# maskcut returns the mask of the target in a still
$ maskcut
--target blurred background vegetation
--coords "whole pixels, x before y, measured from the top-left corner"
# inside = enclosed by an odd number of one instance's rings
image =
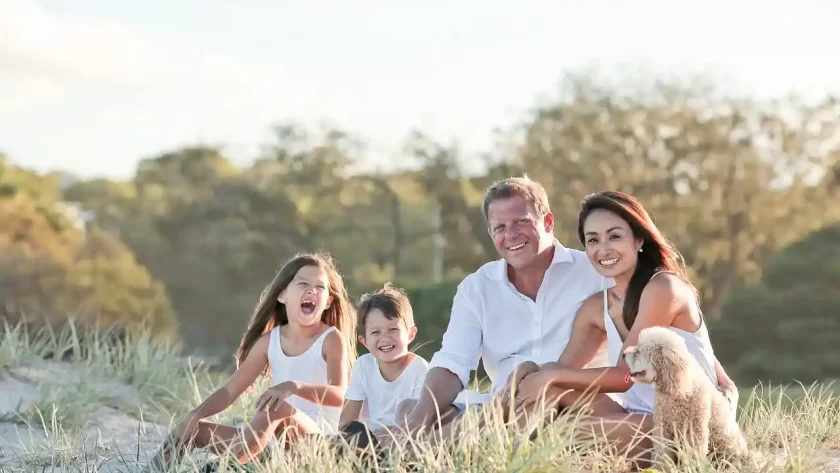
[[[484,227],[480,205],[483,189],[496,179],[526,172],[546,186],[557,222],[555,235],[567,246],[580,248],[574,233],[579,202],[588,192],[617,189],[639,197],[667,236],[682,250],[702,295],[702,302],[720,360],[740,382],[840,379],[840,131],[840,106],[832,96],[810,104],[792,98],[766,103],[723,96],[704,81],[609,81],[582,73],[562,78],[555,98],[536,109],[530,119],[498,134],[497,146],[485,153],[482,172],[467,173],[457,143],[439,143],[418,131],[408,131],[403,154],[384,171],[359,170],[366,161],[365,140],[336,129],[305,129],[292,122],[277,125],[263,152],[245,167],[236,167],[217,146],[176,148],[140,162],[131,180],[82,179],[63,172],[39,174],[16,165],[13,156],[0,157],[0,313],[9,320],[26,317],[58,324],[68,316],[101,323],[150,324],[157,333],[177,335],[188,354],[223,358],[228,363],[260,293],[286,259],[298,252],[325,248],[337,258],[353,298],[390,280],[410,291],[419,327],[418,352],[429,358],[439,346],[455,287],[462,277],[497,256]]]

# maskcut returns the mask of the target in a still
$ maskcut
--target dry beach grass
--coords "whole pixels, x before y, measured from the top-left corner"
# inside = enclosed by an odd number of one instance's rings
[[[190,359],[177,356],[177,345],[151,338],[146,331],[129,332],[115,338],[100,332],[81,331],[72,323],[57,333],[48,329],[30,330],[25,325],[3,326],[0,341],[0,472],[66,471],[71,472],[142,471],[173,421],[199,402],[230,373],[217,372]],[[571,436],[574,419],[560,420],[547,427],[533,442],[496,421],[480,429],[474,426],[449,445],[433,447],[415,444],[400,445],[384,463],[365,466],[371,471],[446,471],[507,472],[621,471],[627,459],[601,445],[582,445]],[[782,388],[757,388],[743,391],[738,420],[749,441],[762,460],[747,471],[811,472],[840,470],[840,397],[829,385],[795,386]],[[244,469],[257,472],[339,472],[362,471],[362,460],[355,454],[337,455],[333,445],[311,438],[289,452],[274,447]],[[265,382],[213,421],[237,422],[247,418]],[[179,465],[178,471],[203,471],[205,463],[220,460],[198,450]],[[690,458],[678,471],[719,471],[704,458]],[[216,471],[240,470],[223,458]]]

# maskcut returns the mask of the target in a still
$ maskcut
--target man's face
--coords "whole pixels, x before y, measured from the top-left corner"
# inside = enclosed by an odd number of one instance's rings
[[[527,202],[524,198],[516,196],[494,200],[488,207],[488,214],[489,232],[498,253],[515,269],[520,269],[529,266],[537,256],[552,245],[551,231],[553,230],[553,217],[551,213],[547,213],[543,218],[539,218],[533,205]]]

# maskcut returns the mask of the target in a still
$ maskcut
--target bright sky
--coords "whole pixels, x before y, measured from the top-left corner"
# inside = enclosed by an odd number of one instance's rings
[[[0,0],[0,147],[14,162],[40,170],[65,169],[86,176],[129,177],[138,160],[182,145],[203,142],[223,145],[239,163],[253,158],[259,144],[268,140],[270,124],[291,118],[309,124],[324,119],[359,134],[380,157],[395,155],[411,128],[419,128],[442,140],[458,139],[466,151],[489,149],[494,127],[504,127],[521,118],[543,94],[551,93],[563,72],[583,65],[644,64],[670,71],[705,68],[737,78],[739,89],[766,96],[797,90],[818,93],[840,89],[840,40],[836,34],[840,1],[669,1],[475,0],[410,2],[394,0],[327,1],[323,0],[229,2],[219,0],[133,1],[93,0]]]

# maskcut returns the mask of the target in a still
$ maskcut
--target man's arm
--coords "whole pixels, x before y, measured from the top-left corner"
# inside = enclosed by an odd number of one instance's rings
[[[407,419],[409,431],[414,431],[422,427],[432,426],[446,411],[453,403],[463,386],[459,377],[447,369],[440,367],[435,367],[430,369],[425,379],[424,387],[416,404]]]
[[[430,425],[451,406],[460,391],[468,385],[471,371],[477,370],[482,340],[482,329],[466,280],[458,286],[453,302],[449,324],[443,337],[441,349],[433,357],[429,365],[429,371],[425,378],[424,386],[419,399],[408,418],[408,428],[413,431],[421,427]]]

